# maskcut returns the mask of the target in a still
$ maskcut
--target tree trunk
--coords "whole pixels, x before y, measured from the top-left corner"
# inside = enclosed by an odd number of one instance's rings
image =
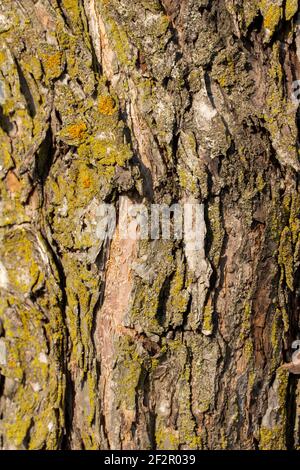
[[[296,377],[281,365],[291,360],[291,346],[299,331],[300,287],[300,220],[298,104],[293,93],[294,82],[300,77],[300,31],[297,0],[0,0],[0,133],[1,141],[0,168],[1,183],[0,244],[0,444],[3,449],[287,449],[300,447],[300,388]],[[201,250],[191,252],[183,239],[120,239],[117,227],[112,239],[98,237],[97,224],[101,203],[111,203],[120,213],[123,206],[187,203],[197,202],[204,211],[201,221]]]

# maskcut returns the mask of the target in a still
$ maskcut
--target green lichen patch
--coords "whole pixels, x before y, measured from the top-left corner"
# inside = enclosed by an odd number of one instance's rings
[[[145,279],[136,279],[136,287],[130,313],[130,319],[136,326],[138,323],[145,332],[150,332],[160,334],[163,330],[163,324],[167,324],[169,318],[166,311],[163,300],[163,296],[169,283],[169,279],[174,271],[174,262],[172,254],[172,243],[169,241],[159,240],[155,242],[144,242],[144,251],[150,255],[148,263],[151,261],[151,268],[156,270],[155,277],[151,283]],[[150,269],[147,263],[142,269],[146,272]],[[185,304],[186,300],[183,296],[180,301]],[[176,288],[173,283],[173,293],[176,293]],[[151,247],[155,244],[156,248],[153,252]],[[179,288],[182,281],[179,279]]]
[[[264,18],[264,26],[266,30],[266,37],[268,41],[271,38],[283,16],[282,0],[262,0],[260,3],[260,9],[262,14]]]
[[[185,268],[180,252],[177,255],[177,268],[172,279],[170,283],[170,290],[169,297],[166,308],[167,312],[167,316],[166,321],[174,327],[178,326],[182,324],[184,320],[184,315],[187,309],[190,296],[187,286]]]
[[[88,160],[90,159],[95,161],[99,161],[99,164],[107,166],[112,166],[116,165],[120,166],[124,166],[127,161],[132,157],[132,153],[130,147],[126,144],[119,143],[118,141],[107,139],[95,138],[91,138],[86,144],[78,149],[78,155],[82,158]]]
[[[115,371],[114,378],[118,385],[117,390],[117,406],[121,408],[123,411],[136,410],[136,399],[139,383],[143,370],[144,357],[138,351],[137,346],[130,337],[124,336],[118,340],[116,346],[118,366]]]
[[[282,334],[282,312],[278,309],[277,308],[272,322],[271,333],[272,356],[272,368],[275,370],[278,366],[281,360],[282,342],[283,341]]]
[[[251,321],[252,307],[250,302],[246,302],[244,307],[244,311],[242,325],[241,327],[240,338],[242,342],[249,336],[251,329]]]
[[[43,286],[45,279],[45,275],[41,268],[41,255],[36,249],[36,243],[34,238],[28,231],[20,229],[10,233],[9,235],[4,238],[0,252],[7,271],[10,284],[20,293],[29,293],[33,290],[38,290]]]
[[[287,21],[291,20],[297,12],[298,10],[298,4],[299,4],[298,0],[287,0],[285,6],[285,17]]]
[[[177,450],[180,443],[179,432],[171,428],[167,428],[163,426],[161,428],[158,424],[158,427],[155,434],[156,445],[158,450]]]
[[[214,326],[213,321],[214,310],[212,305],[209,302],[204,308],[202,324],[202,333],[208,336],[212,335]]]
[[[263,424],[260,430],[259,448],[262,450],[286,450],[286,429],[288,425],[287,420],[286,405],[286,401],[288,385],[288,371],[281,369],[277,369],[276,378],[271,390],[272,400],[272,407],[274,411],[273,417],[263,419]]]
[[[292,100],[285,98],[283,91],[284,90],[283,83],[284,77],[283,68],[281,62],[281,57],[280,46],[277,42],[272,47],[272,52],[268,74],[268,78],[267,94],[265,102],[263,117],[267,128],[271,136],[272,144],[276,151],[276,157],[283,166],[289,165],[297,170],[299,167],[299,158],[296,144],[297,140],[297,129]]]
[[[292,291],[294,290],[294,270],[293,255],[294,257],[292,242],[292,236],[289,227],[285,227],[281,235],[278,260],[281,267],[281,279],[285,281],[289,289]]]
[[[9,255],[6,262],[11,268],[10,259],[14,254],[20,265],[21,273],[25,271],[21,264],[25,262],[32,273],[26,271],[26,275],[32,275],[36,272],[43,273],[43,289],[39,291],[35,305],[28,301],[28,294],[24,290],[18,289],[15,295],[11,294],[0,302],[0,319],[4,328],[7,353],[7,364],[1,367],[1,374],[5,376],[5,382],[11,385],[4,389],[4,393],[11,401],[13,413],[8,412],[3,421],[5,446],[22,449],[25,445],[32,449],[48,448],[53,449],[57,448],[64,420],[62,409],[63,405],[64,383],[63,375],[60,365],[64,340],[64,328],[61,307],[61,299],[55,267],[50,258],[48,262],[52,269],[49,273],[44,263],[47,256],[46,246],[42,248],[42,240],[38,239],[32,240],[22,232],[14,235],[15,246],[15,254],[12,245],[8,249]],[[37,246],[46,251],[41,258],[36,254]],[[41,287],[39,278],[35,285]],[[23,292],[27,297],[23,297]]]
[[[197,413],[205,413],[213,406],[215,394],[215,381],[217,378],[217,372],[218,368],[217,365],[220,352],[217,343],[210,338],[202,335],[201,337],[190,336],[189,341],[189,345],[191,348],[193,360],[192,363],[192,384],[196,385],[193,391],[197,390],[193,398],[193,409],[197,411]]]
[[[123,65],[128,66],[134,66],[134,60],[133,56],[131,52],[131,47],[128,35],[125,29],[121,25],[120,21],[117,22],[114,18],[114,1],[101,0],[100,3],[101,12],[105,20],[106,32],[113,46],[112,49],[115,52],[117,60]]]

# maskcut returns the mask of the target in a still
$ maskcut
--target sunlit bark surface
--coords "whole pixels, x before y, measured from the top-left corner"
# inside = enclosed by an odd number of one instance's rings
[[[299,153],[297,102],[292,99],[292,83],[300,77],[300,25],[297,0],[0,0],[0,373],[0,446],[4,449],[288,449],[299,447],[300,390],[296,376],[280,366],[291,359],[291,346],[299,331],[300,284]],[[201,226],[202,248],[192,253],[182,240],[121,240],[116,231],[112,240],[99,238],[96,228],[100,204],[112,203],[118,211],[123,206],[182,203],[193,200],[205,207]]]

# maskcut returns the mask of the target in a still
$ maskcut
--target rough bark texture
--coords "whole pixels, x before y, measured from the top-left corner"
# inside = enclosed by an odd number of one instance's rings
[[[0,175],[1,179],[0,248],[0,369],[0,444],[3,449],[280,449],[300,447],[300,390],[296,377],[280,366],[290,359],[291,344],[299,332],[300,283],[299,154],[297,107],[291,99],[292,82],[300,78],[300,31],[297,0],[0,0]],[[95,229],[99,205],[104,201],[118,205],[184,202],[191,199],[204,205],[202,250],[193,255],[181,241],[146,241],[100,240]]]

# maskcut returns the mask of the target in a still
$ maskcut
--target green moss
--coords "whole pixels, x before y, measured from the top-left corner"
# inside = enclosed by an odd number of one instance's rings
[[[65,22],[62,18],[58,18],[55,33],[58,40],[60,49],[65,52],[65,61],[69,77],[75,81],[80,80],[84,92],[86,96],[91,96],[95,90],[96,80],[95,74],[92,71],[93,62],[88,28],[86,22],[78,21],[74,19],[74,11],[70,7],[67,14],[72,23],[71,29],[66,29]],[[78,17],[81,16],[78,9]],[[75,11],[75,17],[77,14]]]
[[[20,194],[15,193],[11,194],[3,185],[0,191],[0,197],[5,200],[5,204],[3,208],[0,212],[0,225],[3,227],[16,225],[20,225],[27,222],[31,222],[31,217],[25,210],[24,206],[20,200]]]
[[[179,354],[183,347],[181,340],[176,338],[177,339],[172,340],[168,340],[167,346],[171,353],[174,353]]]
[[[273,349],[274,352],[278,352],[279,348],[279,343],[281,339],[280,336],[280,331],[281,331],[280,327],[279,320],[281,317],[280,311],[277,308],[272,324],[271,338],[271,342]]]
[[[180,185],[183,189],[186,189],[188,185],[189,177],[190,176],[188,172],[184,169],[183,168],[179,168],[178,171],[178,173]]]
[[[53,170],[56,177],[47,179],[47,192],[53,208],[48,214],[49,222],[55,229],[55,238],[64,246],[79,250],[93,247],[97,242],[94,235],[95,225],[95,219],[92,214],[87,208],[96,204],[95,197],[101,200],[109,193],[112,187],[115,168],[117,164],[123,165],[132,154],[129,148],[124,144],[119,144],[119,135],[113,140],[104,142],[90,137],[78,146],[78,155],[73,155],[70,166],[64,172],[58,171],[59,163]],[[85,225],[84,231],[81,225],[84,221]]]
[[[7,58],[7,56],[4,50],[0,50],[0,67],[1,67],[6,64]]]
[[[252,390],[255,383],[256,377],[256,372],[253,370],[252,369],[249,373],[248,382],[248,388],[250,392]]]
[[[7,351],[7,365],[1,368],[1,374],[14,381],[15,387],[10,398],[14,405],[14,416],[7,415],[3,420],[6,444],[21,448],[26,437],[26,445],[32,448],[40,448],[47,446],[53,449],[57,447],[63,425],[63,415],[59,419],[59,411],[62,406],[64,389],[62,373],[59,367],[64,339],[64,330],[63,319],[60,305],[61,301],[61,293],[58,286],[58,273],[51,257],[48,258],[47,246],[43,242],[41,237],[24,228],[10,231],[2,241],[2,249],[5,253],[5,264],[10,274],[11,291],[18,293],[15,297],[11,294],[0,301],[0,316],[5,332]],[[34,304],[29,299],[29,293],[39,291]],[[53,430],[50,437],[49,425]]]
[[[0,130],[0,143],[1,147],[0,162],[1,168],[7,171],[15,166],[11,156],[11,152],[12,150],[10,141],[6,133],[1,129]]]
[[[235,70],[234,63],[231,61],[230,60],[227,64],[227,66],[224,72],[219,74],[218,79],[218,81],[221,87],[224,88],[231,86],[234,84],[236,78],[235,77]]]

